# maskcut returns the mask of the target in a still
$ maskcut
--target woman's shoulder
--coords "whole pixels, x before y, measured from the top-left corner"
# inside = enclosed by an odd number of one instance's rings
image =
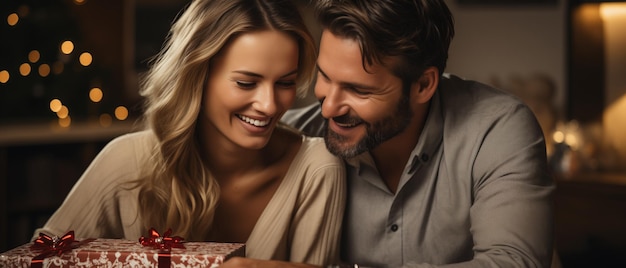
[[[304,158],[308,162],[312,163],[328,165],[339,166],[343,167],[344,163],[340,158],[330,153],[327,148],[323,138],[319,137],[314,137],[303,135],[302,138],[302,144],[300,149],[299,156]]]
[[[124,134],[113,139],[103,148],[99,154],[99,158],[105,158],[109,161],[114,163],[121,164],[120,161],[127,161],[134,158],[134,163],[139,163],[150,157],[154,147],[157,143],[156,137],[151,130],[143,130]]]
[[[123,150],[143,148],[150,148],[156,144],[156,137],[152,131],[148,130],[141,130],[143,131],[132,132],[121,135],[117,137],[112,140],[106,145],[105,149],[114,150]]]

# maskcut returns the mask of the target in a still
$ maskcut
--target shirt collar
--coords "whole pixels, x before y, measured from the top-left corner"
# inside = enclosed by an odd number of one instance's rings
[[[443,130],[444,126],[443,113],[441,102],[441,90],[442,86],[441,85],[435,93],[434,93],[430,103],[429,112],[423,129],[416,145],[412,151],[408,165],[408,173],[413,173],[423,164],[431,161],[436,152],[440,147],[443,137]]]

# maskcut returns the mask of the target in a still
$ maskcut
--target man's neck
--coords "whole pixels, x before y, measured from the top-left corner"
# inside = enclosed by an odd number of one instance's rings
[[[378,171],[381,177],[391,192],[396,193],[401,178],[412,152],[417,144],[420,136],[425,124],[428,112],[429,105],[424,105],[413,111],[416,116],[412,120],[408,126],[403,131],[392,138],[384,142],[372,150],[370,152],[375,163]]]
[[[371,154],[381,177],[391,192],[396,192],[404,169],[414,148],[417,143],[421,128],[418,130],[406,128],[407,129],[393,138],[384,142],[371,151]]]

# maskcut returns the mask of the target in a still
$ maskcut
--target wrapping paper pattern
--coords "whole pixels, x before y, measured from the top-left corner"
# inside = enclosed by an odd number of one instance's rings
[[[47,258],[43,262],[43,268],[53,267],[104,268],[151,267],[158,268],[159,253],[163,254],[163,250],[143,246],[137,241],[114,239],[96,239],[77,248],[63,253],[59,256],[55,255]],[[185,249],[175,248],[168,252],[171,260],[170,267],[174,268],[191,267],[204,268],[217,267],[230,257],[237,256],[245,256],[245,245],[236,243],[193,242],[184,242]],[[22,267],[27,268],[31,267],[31,260],[39,254],[37,250],[31,249],[31,242],[0,254],[0,267]]]

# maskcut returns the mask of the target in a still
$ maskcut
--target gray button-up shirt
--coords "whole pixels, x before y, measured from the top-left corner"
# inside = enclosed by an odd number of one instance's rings
[[[438,91],[433,97],[425,127],[410,157],[407,161],[397,192],[391,192],[380,177],[370,153],[365,153],[347,161],[349,192],[344,224],[342,254],[346,262],[375,267],[429,267],[446,264],[458,263],[458,267],[549,267],[552,255],[553,229],[552,193],[554,186],[548,170],[543,134],[531,111],[515,97],[479,83],[446,76],[442,77]],[[282,120],[314,135],[321,135],[320,120],[312,120],[312,115],[321,118],[318,105],[288,113]]]

